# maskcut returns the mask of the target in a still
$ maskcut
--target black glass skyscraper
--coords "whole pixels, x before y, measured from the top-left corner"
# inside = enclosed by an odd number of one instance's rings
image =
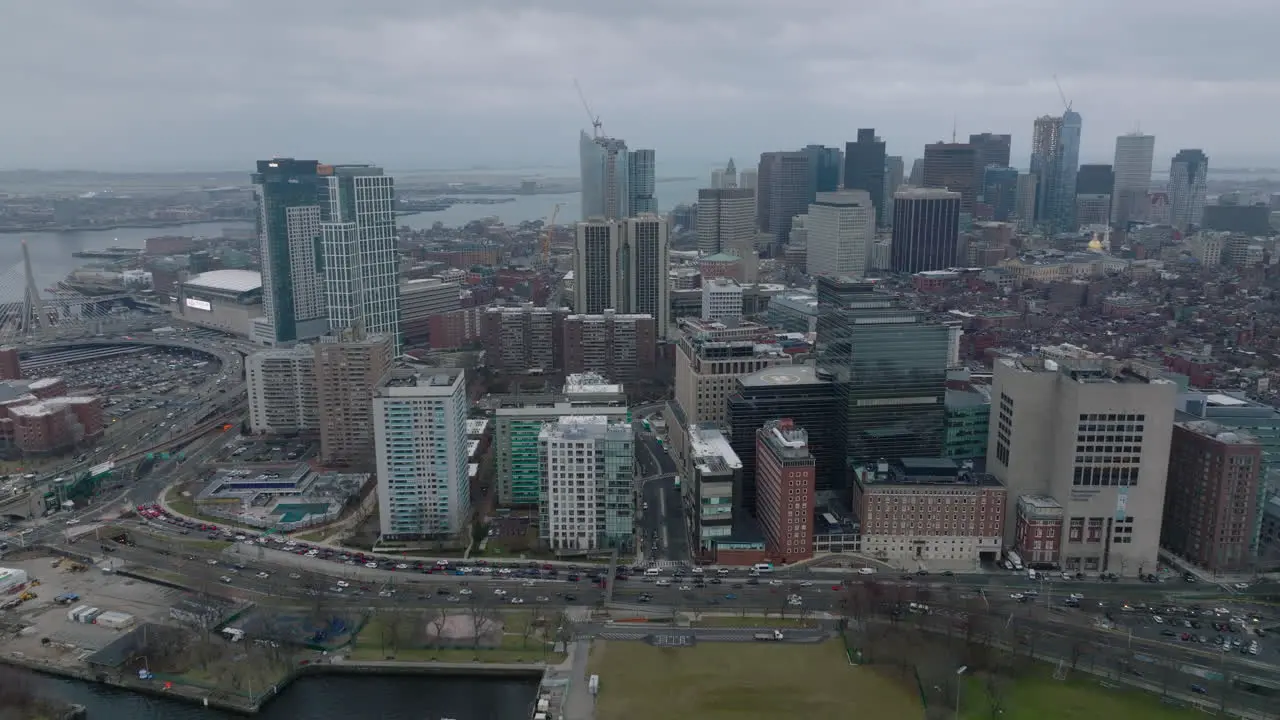
[[[832,421],[839,409],[833,383],[818,374],[812,365],[779,365],[739,378],[737,391],[728,398],[730,441],[742,464],[743,490],[742,507],[754,512],[755,486],[756,431],[770,420],[789,418],[809,432],[809,448],[816,460],[817,490],[842,489],[844,476],[843,445]]]
[[[291,342],[299,339],[298,327],[300,323],[327,322],[320,223],[324,220],[322,194],[327,198],[327,182],[322,182],[319,163],[314,160],[296,160],[291,157],[257,161],[256,171],[252,176],[259,207],[258,230],[261,246],[263,310],[276,342]]]
[[[892,296],[876,292],[874,284],[820,275],[817,281],[819,313],[816,356],[818,370],[834,382],[837,401],[836,428],[846,463],[862,463],[913,457],[940,457],[945,439],[945,398],[949,332],[946,326],[929,322],[920,314],[901,306]]]
[[[822,145],[808,145],[803,149],[809,160],[809,172],[810,178],[808,196],[808,202],[813,203],[818,192],[829,192],[838,190],[839,186],[841,170],[841,151],[837,148],[828,148]]]
[[[857,141],[846,143],[845,152],[844,185],[845,189],[858,189],[867,191],[871,196],[877,218],[882,217],[881,212],[885,202],[885,175],[886,147],[885,142],[877,138],[873,128],[862,128],[857,131]]]

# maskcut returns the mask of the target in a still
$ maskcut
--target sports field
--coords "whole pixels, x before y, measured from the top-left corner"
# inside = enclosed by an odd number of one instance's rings
[[[1205,714],[1194,709],[1163,703],[1157,695],[1132,688],[1100,685],[1099,678],[1081,672],[1068,681],[1054,680],[1048,670],[1041,669],[1008,685],[1004,693],[1001,720],[1100,720],[1112,718],[1127,720],[1188,720],[1205,718]],[[982,679],[970,679],[963,689],[962,717],[968,720],[989,720],[993,714]]]

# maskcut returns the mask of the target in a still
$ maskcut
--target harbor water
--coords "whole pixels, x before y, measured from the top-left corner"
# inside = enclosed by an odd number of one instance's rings
[[[419,720],[527,720],[538,689],[536,681],[426,676],[352,676],[302,677],[265,705],[257,717],[263,720]],[[243,720],[245,716],[201,707],[190,703],[134,693],[85,682],[46,677],[36,679],[36,689],[46,696],[85,706],[88,720]]]

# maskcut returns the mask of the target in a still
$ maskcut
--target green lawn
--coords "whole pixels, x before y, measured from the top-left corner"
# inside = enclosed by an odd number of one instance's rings
[[[849,665],[841,642],[831,641],[816,645],[760,643],[705,643],[689,648],[658,648],[637,642],[596,642],[593,646],[589,672],[599,673],[601,686],[596,708],[598,720],[649,720],[653,718],[696,718],[700,720],[772,720],[780,718],[851,718],[914,720],[923,716],[918,694],[889,680],[867,667]]]
[[[1002,720],[1101,720],[1113,718],[1128,720],[1189,720],[1206,717],[1203,713],[1189,708],[1181,708],[1165,704],[1155,694],[1128,687],[1110,688],[1102,686],[1099,678],[1081,672],[1073,673],[1071,679],[1066,681],[1053,680],[1050,671],[1039,671],[1006,686]],[[989,720],[992,716],[984,682],[979,678],[970,678],[965,687],[962,699],[963,717],[969,720]]]

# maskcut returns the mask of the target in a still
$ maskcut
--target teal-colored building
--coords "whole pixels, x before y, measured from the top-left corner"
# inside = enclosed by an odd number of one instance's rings
[[[943,456],[957,461],[986,458],[990,411],[990,397],[983,392],[972,389],[968,390],[948,389],[946,393],[946,413],[945,436]]]

